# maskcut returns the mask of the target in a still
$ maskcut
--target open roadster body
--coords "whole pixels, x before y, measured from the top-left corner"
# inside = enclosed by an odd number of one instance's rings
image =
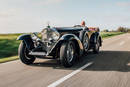
[[[73,65],[75,61],[75,59],[81,56],[87,52],[88,50],[92,49],[94,53],[98,53],[99,51],[99,49],[102,44],[102,39],[99,33],[99,29],[97,28],[91,28],[79,26],[74,26],[76,27],[59,27],[47,28],[43,29],[43,30],[40,34],[41,37],[38,36],[40,35],[35,33],[29,34],[25,34],[18,37],[18,40],[22,40],[22,41],[19,47],[18,53],[19,57],[24,64],[28,64],[28,65],[33,63],[34,62],[36,58],[46,58],[50,57],[54,59],[60,60],[61,64],[66,67],[69,67]]]

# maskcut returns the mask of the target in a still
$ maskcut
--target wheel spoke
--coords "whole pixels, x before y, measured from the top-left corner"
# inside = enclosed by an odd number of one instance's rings
[[[67,58],[70,63],[73,59],[74,51],[73,45],[69,43],[68,45],[67,52]]]
[[[86,34],[84,37],[83,43],[84,45],[85,50],[86,49],[88,48],[88,38]]]

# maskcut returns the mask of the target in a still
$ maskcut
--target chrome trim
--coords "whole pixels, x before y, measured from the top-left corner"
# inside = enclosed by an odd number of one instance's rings
[[[46,53],[44,52],[30,52],[29,55],[42,56],[46,56]]]

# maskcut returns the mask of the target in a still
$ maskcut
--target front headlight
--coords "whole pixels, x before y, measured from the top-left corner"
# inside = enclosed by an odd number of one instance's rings
[[[53,32],[52,35],[52,39],[56,41],[59,39],[59,33]]]
[[[42,40],[45,41],[51,41],[49,40],[57,41],[59,39],[60,35],[57,31],[56,29],[52,28],[45,28],[44,30],[43,28],[42,35]]]

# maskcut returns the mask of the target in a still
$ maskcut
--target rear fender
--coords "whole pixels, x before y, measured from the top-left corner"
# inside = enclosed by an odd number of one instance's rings
[[[100,45],[101,47],[102,45],[102,41],[103,43],[102,39],[101,35],[100,37],[99,35]]]
[[[32,39],[30,34],[25,34],[20,36],[16,39],[19,40],[25,41],[24,42],[26,45],[29,51],[30,50],[34,48],[34,43]]]
[[[102,39],[98,32],[92,34],[90,39],[90,43],[93,44],[97,43],[97,39],[99,38],[100,42],[100,46],[102,46]]]

